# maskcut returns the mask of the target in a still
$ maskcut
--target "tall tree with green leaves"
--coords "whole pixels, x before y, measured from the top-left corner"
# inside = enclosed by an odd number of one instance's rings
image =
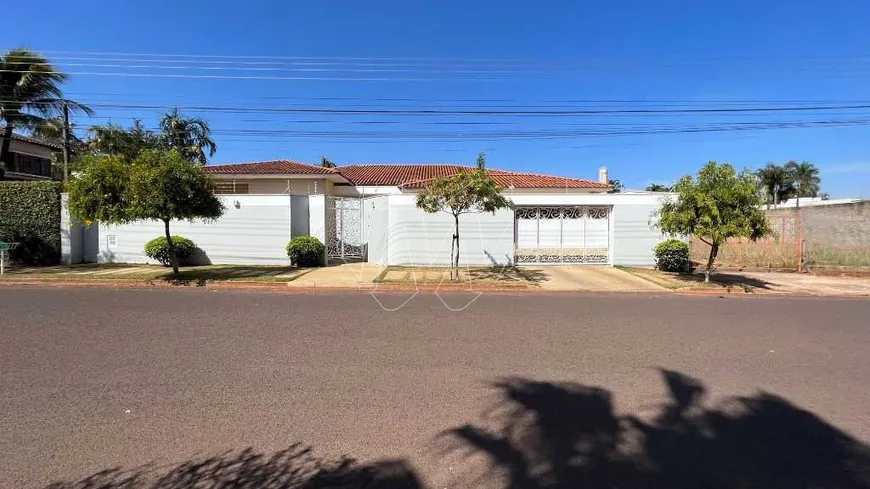
[[[453,216],[455,228],[452,238],[450,266],[450,280],[459,280],[460,235],[459,228],[459,219],[462,214],[485,212],[495,213],[499,209],[510,208],[514,207],[512,201],[501,194],[502,189],[487,173],[485,169],[477,168],[461,171],[452,177],[441,177],[431,180],[421,192],[417,194],[416,207],[428,213],[444,212]]]
[[[32,131],[49,118],[62,116],[65,105],[69,110],[85,113],[89,116],[93,112],[87,107],[64,98],[61,85],[68,80],[68,76],[58,70],[45,58],[39,54],[25,49],[12,49],[0,56],[0,120],[5,123],[0,144],[0,167],[11,165],[10,154],[11,139],[15,128]]]
[[[476,167],[479,169],[485,169],[486,167],[486,156],[484,152],[481,152],[477,154]]]
[[[161,137],[145,127],[139,119],[134,119],[132,124],[128,129],[113,123],[92,126],[88,131],[89,137],[86,143],[90,151],[98,154],[123,156],[129,162],[135,160],[141,151],[160,149],[164,147]]]
[[[761,207],[762,200],[759,194],[756,176],[747,170],[737,173],[730,164],[711,161],[699,171],[696,178],[688,175],[681,178],[674,186],[674,190],[678,195],[677,199],[667,199],[658,211],[657,227],[666,233],[677,236],[696,236],[711,247],[705,270],[705,282],[709,282],[712,269],[719,251],[729,238],[741,237],[756,240],[769,235],[773,232]]]
[[[182,115],[177,107],[162,116],[160,123],[160,134],[164,144],[168,149],[176,151],[190,161],[203,165],[207,164],[208,158],[214,156],[217,150],[217,145],[211,137],[211,131],[208,122],[199,117],[186,117]]]
[[[124,156],[116,155],[89,155],[84,158],[83,170],[70,182],[69,197],[71,214],[85,222],[99,221],[108,224],[120,224],[138,220],[156,220],[163,221],[173,273],[177,274],[179,270],[175,247],[170,232],[170,221],[175,220],[211,220],[219,218],[225,209],[214,193],[214,184],[211,176],[203,172],[201,166],[175,151],[157,150],[143,150],[130,165]]]
[[[784,167],[789,174],[795,188],[796,206],[800,204],[799,197],[816,197],[820,189],[820,184],[819,169],[812,164],[807,162],[798,163],[790,160]]]

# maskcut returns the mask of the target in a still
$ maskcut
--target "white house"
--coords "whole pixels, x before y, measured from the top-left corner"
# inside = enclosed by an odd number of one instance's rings
[[[310,234],[323,239],[330,260],[364,260],[385,265],[448,266],[454,223],[449,214],[429,214],[415,208],[416,193],[433,178],[453,175],[467,167],[457,165],[405,164],[359,164],[330,168],[283,160],[211,166],[204,169],[216,179],[216,188],[227,208],[225,215],[215,223],[173,223],[173,232],[194,240],[211,263],[262,264],[286,264],[285,244],[293,235]],[[663,193],[610,193],[606,169],[600,169],[598,181],[491,169],[486,170],[516,206],[494,213],[467,214],[460,217],[461,265],[495,265],[537,263],[562,263],[630,265],[653,265],[652,249],[662,236],[650,225]],[[99,243],[96,260],[111,262],[148,262],[143,253],[144,242],[162,234],[162,224],[145,222],[122,226],[100,226],[98,236],[90,239]]]

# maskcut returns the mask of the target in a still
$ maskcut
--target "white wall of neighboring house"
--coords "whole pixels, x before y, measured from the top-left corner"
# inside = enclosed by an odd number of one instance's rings
[[[325,179],[318,179],[296,178],[292,179],[280,178],[232,179],[223,178],[216,178],[220,181],[234,181],[238,183],[246,183],[248,186],[248,194],[255,195],[279,195],[283,194],[300,195],[322,194],[330,191],[332,183]]]

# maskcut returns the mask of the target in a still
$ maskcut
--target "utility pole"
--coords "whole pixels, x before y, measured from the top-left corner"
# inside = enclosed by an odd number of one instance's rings
[[[63,129],[62,133],[63,141],[63,180],[67,181],[69,177],[68,169],[69,159],[70,134],[69,121],[69,111],[68,104],[64,101],[63,108]]]

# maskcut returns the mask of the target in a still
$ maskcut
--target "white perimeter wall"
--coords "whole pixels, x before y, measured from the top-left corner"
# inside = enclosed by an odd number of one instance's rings
[[[390,195],[367,200],[366,208],[369,231],[369,261],[389,265],[448,266],[454,225],[452,216],[446,213],[428,214],[416,209],[414,195]],[[611,264],[618,265],[650,266],[654,264],[652,248],[663,238],[653,226],[654,215],[664,194],[518,194],[509,196],[516,205],[579,205],[608,206],[612,208],[610,230]],[[460,216],[460,261],[463,266],[507,265],[514,261],[514,214],[512,210],[503,210],[495,213],[468,214]],[[384,207],[388,207],[386,219],[383,212]]]
[[[325,242],[325,195],[306,196],[270,195],[234,195],[220,196],[226,207],[225,216],[213,223],[172,222],[171,233],[191,238],[204,252],[209,262],[216,264],[288,264],[285,248],[291,236],[309,233]],[[414,195],[385,195],[364,199],[364,227],[367,237],[369,262],[389,265],[449,266],[453,217],[447,213],[427,214],[416,208]],[[516,205],[589,205],[612,206],[610,227],[611,263],[615,265],[649,266],[654,264],[652,249],[663,237],[652,225],[663,194],[527,194],[509,195]],[[141,222],[120,226],[91,226],[90,230],[75,227],[67,218],[62,225],[63,253],[65,261],[75,262],[80,260],[106,262],[149,263],[143,249],[147,241],[163,234],[162,222]],[[506,265],[514,261],[514,214],[512,210],[502,210],[495,213],[465,214],[460,217],[460,263],[464,266]],[[83,239],[77,237],[76,232],[83,232]]]
[[[428,214],[417,209],[414,195],[397,195],[386,197],[389,201],[389,224],[385,239],[389,242],[387,264],[394,265],[441,266],[449,266],[454,222],[453,217],[445,213]],[[513,211],[505,210],[495,213],[465,214],[460,217],[460,265],[503,265],[513,261]]]
[[[173,235],[181,235],[194,241],[205,254],[205,263],[220,264],[282,265],[289,264],[285,248],[291,236],[291,195],[279,196],[226,195],[220,197],[226,208],[224,215],[218,220],[210,223],[179,221],[170,222],[170,230]],[[144,246],[147,241],[164,234],[163,223],[154,221],[142,221],[131,224],[118,226],[99,225],[99,250],[97,260],[101,262],[142,263],[155,263],[144,255]]]

